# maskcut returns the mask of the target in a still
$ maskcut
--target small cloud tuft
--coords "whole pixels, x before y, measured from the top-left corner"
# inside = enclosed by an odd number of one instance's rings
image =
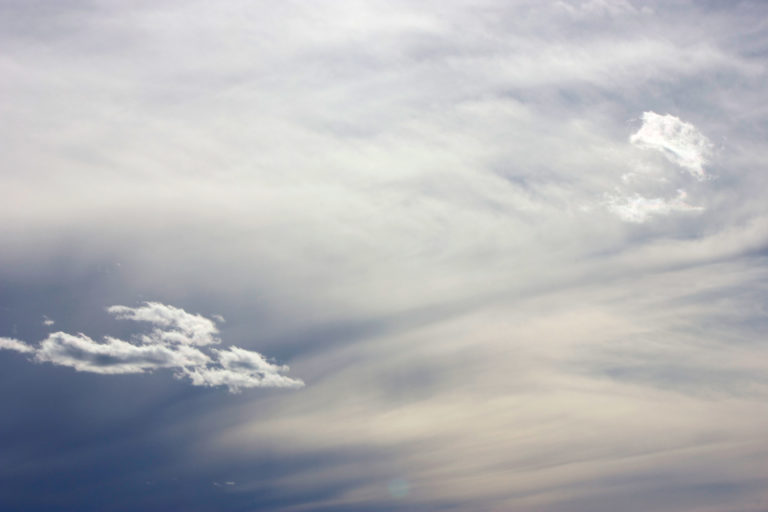
[[[145,343],[181,344],[202,346],[222,343],[218,336],[218,329],[212,320],[197,314],[191,314],[182,309],[156,302],[147,302],[142,306],[134,308],[125,306],[117,305],[109,307],[107,311],[118,319],[149,323],[157,326],[152,332],[142,338]]]
[[[59,331],[51,334],[36,347],[12,338],[0,338],[0,349],[32,354],[35,362],[71,367],[78,371],[105,374],[143,373],[165,368],[173,369],[178,378],[187,378],[196,386],[225,386],[234,394],[245,388],[264,387],[298,388],[304,385],[303,381],[282,375],[290,368],[267,361],[260,353],[233,346],[220,350],[206,347],[221,343],[215,323],[202,315],[191,314],[179,308],[155,302],[148,302],[136,308],[116,305],[106,309],[117,318],[149,323],[155,326],[150,333],[136,336],[133,342],[107,336],[100,343],[81,333],[74,335]]]
[[[643,123],[640,129],[630,137],[630,142],[637,147],[656,150],[662,152],[667,159],[681,167],[700,180],[704,180],[707,176],[704,166],[709,160],[712,153],[713,145],[694,125],[683,121],[677,117],[670,114],[662,115],[649,111],[642,114]]]
[[[30,353],[35,351],[34,347],[31,346],[19,340],[11,338],[4,337],[0,337],[0,350],[11,350],[24,353]]]
[[[691,205],[686,202],[687,195],[684,190],[678,190],[678,196],[672,199],[656,198],[648,198],[638,194],[631,196],[620,197],[612,196],[608,197],[607,204],[608,209],[625,221],[635,223],[643,223],[654,216],[661,215],[667,215],[673,212],[700,212],[705,208]]]

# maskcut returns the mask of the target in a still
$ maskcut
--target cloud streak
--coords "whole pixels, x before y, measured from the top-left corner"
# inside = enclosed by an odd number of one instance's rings
[[[655,216],[660,216],[667,215],[674,212],[699,212],[703,211],[703,207],[693,206],[686,202],[687,193],[681,189],[675,198],[669,200],[662,198],[648,198],[636,193],[631,196],[610,196],[607,201],[608,209],[616,214],[623,220],[634,223],[643,223],[651,219]]]
[[[4,337],[0,337],[0,350],[8,350],[15,351],[23,353],[30,353],[36,351],[33,347],[19,340],[11,338]]]

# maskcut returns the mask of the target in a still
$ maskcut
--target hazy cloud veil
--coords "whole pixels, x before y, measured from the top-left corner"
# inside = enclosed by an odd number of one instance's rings
[[[767,98],[768,4],[758,1],[726,2],[599,0],[298,1],[34,2],[0,0],[0,144],[3,150],[0,178],[0,505],[3,511],[376,511],[380,510],[758,512],[768,508],[768,344]]]

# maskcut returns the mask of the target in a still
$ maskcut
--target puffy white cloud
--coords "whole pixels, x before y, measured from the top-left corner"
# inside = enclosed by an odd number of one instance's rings
[[[140,373],[153,369],[203,365],[210,360],[208,356],[196,349],[186,346],[170,347],[158,344],[150,345],[136,345],[116,338],[106,337],[103,343],[99,343],[82,334],[73,335],[57,331],[44,340],[35,352],[35,361],[48,362],[59,365],[72,367],[79,371],[109,374]]]
[[[274,366],[266,371],[240,367],[233,369],[227,369],[219,367],[197,367],[184,369],[183,375],[189,377],[195,386],[227,386],[231,392],[236,393],[243,388],[266,387],[275,387],[296,388],[303,387],[304,383],[300,380],[287,377],[278,373],[278,371],[287,370],[287,366]]]
[[[227,386],[231,392],[239,392],[242,388],[263,387],[280,387],[297,388],[305,385],[302,381],[284,376],[280,372],[288,371],[290,367],[283,365],[277,365],[269,362],[259,353],[233,346],[225,350],[214,350],[220,366],[197,367],[185,369],[183,374],[190,378],[194,385],[209,386]]]
[[[218,360],[219,366],[196,367],[185,369],[183,374],[190,378],[194,385],[211,386],[227,386],[231,392],[239,392],[242,388],[263,387],[280,387],[297,388],[305,385],[302,381],[284,376],[279,373],[290,370],[288,366],[270,363],[259,353],[233,346],[225,350],[213,350]]]
[[[694,125],[683,121],[677,117],[670,114],[662,115],[647,110],[642,116],[643,123],[640,129],[630,137],[630,142],[641,148],[654,149],[662,152],[667,159],[683,168],[699,180],[705,179],[707,175],[704,167],[712,153],[713,145]]]
[[[0,337],[0,350],[12,350],[24,353],[34,352],[35,349],[29,345],[19,340],[11,338],[4,337]]]
[[[200,315],[187,313],[183,309],[155,302],[147,302],[142,306],[134,308],[118,305],[108,307],[107,311],[119,319],[124,319],[150,323],[158,327],[150,334],[142,338],[145,343],[154,343],[158,342],[196,345],[200,346],[220,343],[221,341],[218,337],[218,329],[213,321]]]
[[[52,333],[36,347],[12,338],[0,338],[0,348],[34,354],[34,361],[71,367],[78,371],[106,374],[142,373],[163,368],[175,369],[177,378],[188,377],[195,386],[227,386],[231,392],[238,392],[244,388],[261,387],[279,387],[298,388],[304,385],[302,381],[281,375],[290,368],[269,362],[261,354],[234,346],[224,350],[210,349],[210,355],[193,345],[202,346],[220,342],[215,324],[206,317],[188,313],[182,309],[154,302],[148,302],[139,307],[113,306],[107,310],[118,318],[150,323],[157,326],[151,333],[136,336],[136,343],[107,336],[100,343],[81,333],[76,335],[60,332]]]

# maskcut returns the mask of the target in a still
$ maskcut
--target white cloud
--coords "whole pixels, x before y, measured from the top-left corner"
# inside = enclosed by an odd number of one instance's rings
[[[647,110],[642,116],[643,123],[640,129],[630,137],[630,142],[640,148],[653,149],[662,152],[667,159],[683,168],[699,180],[705,179],[707,175],[704,167],[712,152],[713,146],[707,137],[700,133],[694,125],[683,121],[671,114],[661,115]]]
[[[184,344],[201,346],[221,343],[218,337],[218,329],[213,321],[200,315],[188,313],[182,309],[155,302],[147,302],[142,306],[134,308],[118,305],[107,308],[108,312],[112,314],[118,319],[123,319],[149,323],[158,326],[152,333],[143,337],[144,343],[157,343]]]
[[[0,337],[0,350],[12,350],[24,353],[34,352],[35,349],[29,345],[19,340],[14,339],[5,337]]]
[[[45,315],[43,315],[43,325],[47,326],[51,326],[55,324],[55,321],[47,316]]]
[[[82,334],[73,335],[62,332],[57,332],[52,334],[41,343],[35,354],[35,360],[39,362],[48,362],[58,365],[72,367],[79,371],[109,374],[140,373],[154,369],[204,365],[211,359],[197,349],[185,346],[171,347],[157,344],[151,345],[136,345],[116,338],[106,337],[103,343],[99,343]]]
[[[230,370],[213,367],[198,367],[189,369],[184,369],[183,374],[191,379],[194,386],[227,386],[231,392],[236,393],[243,388],[268,387],[297,388],[304,386],[302,381],[274,373],[259,373],[242,369]]]
[[[184,374],[190,378],[195,385],[214,386],[226,385],[233,392],[238,392],[241,388],[262,387],[282,387],[295,388],[304,386],[300,380],[291,379],[279,373],[290,370],[288,366],[270,363],[259,353],[233,346],[225,350],[214,350],[220,366],[196,367],[185,369]]]
[[[684,190],[678,190],[678,194],[674,199],[654,198],[650,198],[637,194],[629,196],[609,196],[607,203],[608,209],[626,221],[636,223],[644,223],[654,216],[663,215],[667,215],[673,212],[698,212],[703,211],[703,207],[690,205],[686,201],[687,195]]]
[[[669,215],[676,212],[694,213],[703,211],[704,207],[687,203],[688,194],[684,189],[675,187],[681,182],[680,174],[648,161],[638,161],[630,164],[632,170],[621,175],[622,187],[616,187],[615,193],[605,195],[604,206],[624,221],[634,223],[644,223],[655,217]],[[670,161],[677,164],[701,182],[708,177],[704,167],[712,150],[712,143],[691,124],[684,122],[672,115],[661,115],[648,111],[642,114],[643,126],[629,138],[630,143],[640,148],[660,151]],[[676,196],[669,197],[676,188]]]
[[[188,313],[182,309],[154,302],[148,302],[139,307],[113,306],[107,309],[118,318],[146,322],[159,326],[148,335],[136,336],[138,344],[107,336],[100,343],[83,334],[74,335],[63,332],[52,333],[36,347],[11,338],[0,338],[0,348],[34,354],[35,361],[71,367],[78,371],[106,374],[142,373],[163,368],[175,369],[178,377],[189,377],[194,386],[227,386],[231,392],[238,392],[244,388],[261,387],[282,387],[295,388],[303,386],[302,381],[281,375],[288,367],[270,363],[259,353],[236,347],[221,350],[211,349],[211,356],[192,345],[203,346],[219,342],[215,325],[212,321],[202,316]]]

